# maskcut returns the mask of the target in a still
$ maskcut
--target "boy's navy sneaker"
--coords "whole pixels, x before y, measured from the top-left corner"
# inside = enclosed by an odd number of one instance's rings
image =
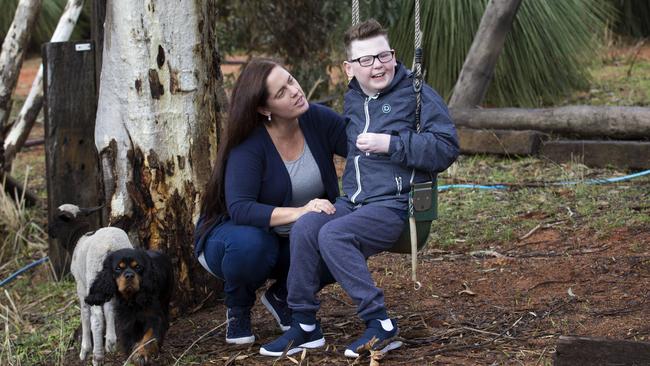
[[[292,320],[291,316],[291,312],[286,301],[280,298],[274,293],[270,290],[265,291],[261,298],[262,303],[274,317],[282,331],[286,331],[290,329]]]
[[[260,355],[277,357],[282,356],[286,349],[286,355],[291,355],[303,351],[304,348],[311,349],[324,346],[325,342],[320,324],[316,322],[316,328],[310,332],[304,331],[300,326],[299,322],[293,321],[289,330],[286,331],[283,335],[272,342],[264,345],[260,349]]]
[[[372,347],[373,350],[379,350],[383,353],[399,348],[403,342],[395,340],[399,332],[397,322],[393,319],[390,320],[394,328],[390,331],[385,331],[379,320],[371,320],[366,323],[367,327],[366,330],[361,337],[348,346],[345,351],[345,356],[354,358],[359,357],[360,353],[369,352],[369,350],[364,350],[363,347],[371,341],[374,336],[377,340]]]
[[[251,327],[250,308],[228,308],[226,314],[227,321],[226,338],[226,342],[230,344],[247,344],[255,342],[255,337],[252,332]]]

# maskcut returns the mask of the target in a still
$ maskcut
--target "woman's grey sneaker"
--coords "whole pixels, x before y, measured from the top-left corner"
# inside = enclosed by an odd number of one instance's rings
[[[291,355],[303,351],[303,349],[311,349],[324,346],[325,342],[320,324],[316,323],[316,328],[310,332],[305,331],[302,329],[297,321],[293,321],[289,330],[288,330],[281,336],[274,341],[264,345],[260,349],[260,355],[277,357],[282,356],[286,349],[286,355]]]
[[[228,308],[226,314],[227,323],[226,336],[226,342],[230,344],[249,344],[255,342],[255,337],[252,332],[251,327],[250,308]]]
[[[262,303],[274,317],[282,331],[287,331],[291,326],[291,312],[286,301],[280,298],[274,293],[270,290],[265,291],[261,298]]]
[[[364,345],[368,344],[374,336],[377,340],[372,347],[372,350],[380,350],[383,354],[402,346],[402,342],[395,339],[399,333],[399,329],[396,320],[392,319],[390,320],[394,328],[390,331],[385,331],[379,320],[371,320],[366,323],[367,327],[362,336],[347,347],[344,354],[347,357],[355,358],[360,356],[361,352],[369,353],[369,350],[364,349]]]

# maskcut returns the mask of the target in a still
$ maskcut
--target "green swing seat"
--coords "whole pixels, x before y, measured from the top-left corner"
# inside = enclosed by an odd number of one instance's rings
[[[409,209],[412,207],[416,223],[417,241],[417,246],[418,252],[426,246],[432,223],[433,220],[437,219],[437,181],[435,175],[431,182],[419,183],[413,185],[409,202]],[[411,243],[409,221],[407,220],[401,235],[397,242],[390,250],[390,252],[404,254],[411,254]]]

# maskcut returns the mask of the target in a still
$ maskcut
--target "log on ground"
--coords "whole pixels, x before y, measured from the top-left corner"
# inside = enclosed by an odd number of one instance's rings
[[[473,154],[482,153],[506,155],[533,155],[537,154],[540,148],[542,141],[546,139],[547,135],[537,131],[495,130],[484,130],[464,128],[458,128],[458,134],[460,142],[461,152],[465,154]]]
[[[650,343],[608,339],[604,338],[564,336],[560,336],[557,344],[554,366],[609,365],[650,365]]]
[[[451,108],[450,111],[456,126],[479,129],[528,130],[537,130],[543,132],[582,138],[606,137],[607,138],[637,140],[650,138],[650,108],[636,107],[566,106],[566,107],[538,109],[502,108],[489,109],[469,108]]]
[[[591,167],[605,167],[612,166],[624,169],[650,169],[650,142],[628,141],[561,140],[543,142],[540,152],[541,156],[556,162],[579,162]]]

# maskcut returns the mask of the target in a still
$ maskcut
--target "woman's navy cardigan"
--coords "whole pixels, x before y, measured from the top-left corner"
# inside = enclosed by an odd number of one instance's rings
[[[268,229],[272,211],[277,207],[288,207],[292,197],[291,181],[286,168],[266,129],[261,125],[243,142],[232,150],[227,159],[225,175],[225,196],[229,217],[238,225],[249,225]],[[334,111],[322,105],[310,104],[308,111],[298,118],[301,130],[319,168],[325,191],[325,198],[333,202],[339,195],[339,185],[333,161],[334,154],[346,157],[347,147],[344,119]],[[206,237],[213,228],[209,228],[195,243],[195,253],[197,257],[202,251]],[[221,220],[214,225],[220,225]]]

